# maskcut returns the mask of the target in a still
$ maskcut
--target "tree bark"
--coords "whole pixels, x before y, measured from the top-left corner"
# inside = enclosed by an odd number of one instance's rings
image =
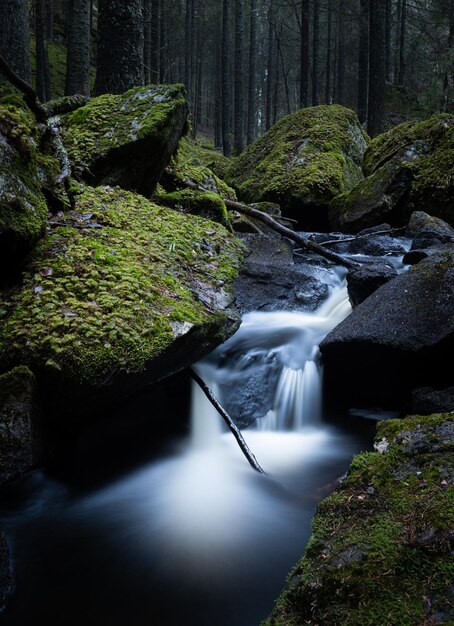
[[[185,83],[189,101],[192,102],[193,94],[193,57],[194,49],[193,45],[194,37],[194,0],[186,0],[185,25]]]
[[[392,0],[385,0],[386,4],[386,37],[385,41],[386,57],[386,80],[391,83],[392,75],[392,52],[391,48],[392,30]]]
[[[273,0],[270,0],[268,11],[268,41],[267,64],[266,98],[266,112],[265,129],[268,131],[272,124],[273,98],[273,85],[276,79],[274,63],[275,57],[275,37],[273,25]]]
[[[309,100],[309,20],[309,0],[302,0],[301,7],[301,38],[300,61],[300,108],[304,108],[308,106]]]
[[[320,103],[318,91],[319,88],[318,83],[318,78],[319,70],[318,66],[319,56],[319,42],[320,20],[319,7],[318,0],[313,0],[313,35],[312,58],[312,105],[315,106]]]
[[[235,0],[235,86],[234,109],[234,151],[237,156],[244,151],[244,85],[245,83],[243,73],[244,41],[244,13],[243,0]]]
[[[402,0],[400,27],[399,54],[399,69],[398,78],[397,82],[399,86],[404,86],[406,67],[406,57],[405,53],[406,39],[406,20],[407,4],[407,0]]]
[[[369,0],[360,0],[360,20],[358,70],[358,116],[361,123],[364,123],[367,119],[368,93],[369,65]]]
[[[149,84],[151,81],[151,63],[152,65],[151,56],[152,38],[151,29],[152,27],[151,22],[152,19],[151,14],[151,8],[152,0],[143,0],[143,8],[144,30],[144,80],[145,84]]]
[[[49,0],[37,0],[36,5],[36,88],[37,94],[42,103],[51,100],[51,88],[50,71],[48,51],[48,32],[47,13]]]
[[[386,17],[385,13],[386,9],[382,0],[370,0],[370,43],[369,66],[369,95],[368,118],[368,133],[373,137],[383,132],[386,74],[385,43],[386,32],[385,31]]]
[[[229,64],[230,62],[230,22],[231,4],[230,0],[223,0],[222,40],[222,54],[221,58],[222,68],[222,126],[223,152],[225,156],[230,157],[232,152],[231,135],[231,92]]]
[[[345,0],[339,0],[338,17],[338,34],[337,57],[337,100],[340,104],[345,105],[346,101],[347,86],[346,83],[346,22],[345,18],[346,4]]]
[[[264,470],[260,466],[255,457],[247,445],[240,431],[234,423],[232,419],[222,406],[212,391],[198,374],[193,370],[191,370],[191,376],[195,382],[199,385],[205,395],[221,416],[231,431],[248,462],[254,470],[261,474],[265,474]]]
[[[251,144],[256,139],[256,107],[257,85],[257,0],[250,0],[250,31],[249,54],[249,70],[248,105],[247,128],[247,145]]]
[[[99,0],[97,73],[95,87],[95,94],[110,93],[115,94],[122,93],[132,88],[143,84],[143,25],[142,4],[141,0]]]
[[[150,82],[156,84],[160,82],[160,60],[161,38],[161,0],[151,0],[151,34],[150,32],[151,39],[150,62]]]
[[[331,69],[332,57],[332,0],[328,0],[327,11],[328,11],[327,18],[327,36],[326,40],[327,44],[326,65],[326,72],[325,95],[325,103],[330,105],[332,100],[331,83],[331,75],[332,67]]]
[[[90,19],[91,11],[90,0],[71,0],[71,4],[68,28],[67,59],[67,66],[65,90],[65,95],[71,95],[80,94],[86,96],[90,96],[90,74],[91,44]]]
[[[4,59],[8,66],[24,81],[30,85],[31,83],[31,71],[29,45],[30,32],[29,17],[29,5],[28,0],[2,0],[1,7],[0,32],[0,54]]]
[[[447,49],[446,53],[447,57],[443,82],[443,111],[448,111],[450,102],[449,95],[453,76],[454,42],[454,0],[451,0],[450,5],[449,24],[449,31]]]

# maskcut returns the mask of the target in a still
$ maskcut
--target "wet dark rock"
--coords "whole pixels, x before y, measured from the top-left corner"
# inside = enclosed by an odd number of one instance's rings
[[[361,402],[365,405],[390,405],[402,401],[414,386],[449,386],[452,381],[451,369],[445,365],[450,362],[454,345],[454,251],[450,250],[428,258],[380,288],[354,310],[352,314],[331,333],[321,345],[327,382],[333,386],[331,394],[338,400],[342,398],[349,403]]]
[[[422,387],[414,390],[411,395],[411,403],[409,408],[409,412],[420,415],[428,415],[439,412],[449,412],[454,411],[454,387],[449,387],[445,389],[435,389],[428,387]]]
[[[0,529],[0,614],[5,607],[13,589],[13,580],[12,567],[9,550],[3,531]]]
[[[414,249],[416,250],[411,250],[406,253],[403,258],[403,263],[410,265],[415,265],[421,261],[431,256],[427,250],[422,250]]]
[[[239,277],[235,283],[237,294],[237,305],[243,314],[255,310],[271,311],[284,310],[314,310],[327,298],[329,291],[329,287],[322,279],[322,273],[319,267],[315,267],[305,263],[294,263],[293,256],[293,245],[286,240],[272,234],[268,235],[247,234],[241,238],[251,252],[244,264]]]
[[[416,240],[424,239],[429,241],[434,240],[438,243],[448,243],[454,241],[454,228],[441,219],[430,215],[422,211],[415,211],[411,216],[406,232],[407,236]],[[417,249],[415,245],[412,248]],[[429,246],[434,244],[429,244]]]
[[[35,462],[37,443],[36,438],[36,400],[35,377],[26,367],[18,367],[0,377],[0,484],[14,479],[29,471]]]
[[[397,273],[395,269],[385,264],[379,264],[369,267],[361,267],[357,269],[350,270],[347,276],[348,291],[350,301],[353,306],[359,305],[380,287],[396,277]]]

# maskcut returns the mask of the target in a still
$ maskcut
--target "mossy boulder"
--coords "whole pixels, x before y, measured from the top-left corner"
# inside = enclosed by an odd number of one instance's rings
[[[354,309],[350,316],[335,328],[320,345],[324,361],[326,382],[330,389],[331,398],[338,403],[342,399],[351,406],[372,405],[400,405],[407,399],[412,388],[420,386],[446,387],[452,384],[452,373],[449,365],[454,347],[454,252],[452,248],[427,258],[381,287]]]
[[[80,399],[76,411],[88,410],[94,396],[106,402],[181,369],[196,361],[222,341],[236,328],[237,320],[231,306],[234,299],[232,284],[240,265],[243,247],[220,224],[155,205],[138,194],[111,187],[88,188],[77,197],[75,209],[64,216],[65,225],[57,228],[36,247],[20,287],[12,293],[3,294],[0,334],[0,367],[5,369],[17,364],[27,364],[37,375],[44,386],[53,386],[46,401],[59,403],[67,414],[74,406],[67,398],[74,396]]]
[[[328,230],[327,208],[332,199],[341,193],[350,190],[363,178],[361,164],[368,141],[354,112],[339,105],[323,106],[303,109],[282,119],[233,161],[226,178],[237,190],[241,198],[248,202],[267,201],[280,203],[284,213],[299,220],[300,225],[308,229]]]
[[[197,166],[206,168],[219,179],[223,180],[231,163],[230,160],[208,143],[202,143],[200,140],[184,137],[180,144],[175,164],[184,170],[187,166],[192,167]],[[230,193],[234,191],[226,187],[222,188]]]
[[[347,232],[357,232],[363,228],[375,225],[385,220],[395,226],[403,226],[414,210],[423,210],[454,225],[454,118],[448,114],[440,114],[420,122],[408,122],[400,125],[373,140],[364,155],[364,171],[367,179],[360,182],[350,193],[340,196],[331,205],[331,222],[333,227],[338,227]]]
[[[385,421],[379,425],[376,446],[380,452],[364,453],[354,458],[347,477],[333,494],[319,505],[313,524],[313,533],[305,554],[290,575],[288,585],[278,600],[271,616],[262,626],[302,626],[308,624],[355,626],[419,626],[423,624],[454,624],[453,598],[454,562],[452,555],[454,540],[454,416],[449,414]]]
[[[46,167],[41,167],[42,163],[38,148],[40,136],[33,116],[21,99],[15,96],[0,99],[0,273],[5,274],[5,264],[9,267],[26,254],[45,231],[48,211],[45,198],[42,192],[42,182],[45,177]]]
[[[32,468],[35,459],[36,441],[36,390],[35,377],[27,367],[20,366],[7,373],[0,375],[0,484],[7,482],[20,476]]]
[[[188,108],[183,85],[136,87],[121,95],[103,95],[93,99],[86,105],[62,117],[64,142],[73,165],[75,176],[94,185],[116,185],[148,195],[152,193],[165,167],[176,150],[181,137],[186,132]]]
[[[183,189],[168,193],[163,191],[154,194],[154,199],[158,203],[185,213],[189,213],[216,221],[230,228],[230,221],[225,203],[221,196],[213,192],[202,192],[195,190],[187,189]]]

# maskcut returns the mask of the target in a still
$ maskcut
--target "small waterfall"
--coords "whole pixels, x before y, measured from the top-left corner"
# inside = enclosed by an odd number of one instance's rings
[[[218,357],[198,365],[201,369],[200,374],[222,402],[222,388],[229,387],[241,391],[248,383],[248,378],[252,373],[260,382],[267,364],[272,362],[274,370],[278,372],[273,395],[270,402],[271,407],[264,416],[256,418],[256,429],[260,431],[299,431],[305,428],[317,426],[322,418],[322,391],[323,375],[319,347],[325,336],[351,312],[345,280],[340,279],[325,302],[315,312],[259,312],[247,314],[238,332],[215,353]],[[213,445],[221,430],[221,420],[196,384],[193,390],[192,421],[192,442],[195,447],[205,447]],[[263,381],[263,393],[272,393]]]

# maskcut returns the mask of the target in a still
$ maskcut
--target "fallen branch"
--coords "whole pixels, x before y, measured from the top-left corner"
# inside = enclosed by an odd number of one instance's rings
[[[406,230],[406,227],[399,228],[394,228],[389,230],[385,230],[367,233],[360,233],[355,236],[343,239],[331,240],[324,241],[322,245],[324,246],[340,244],[353,242],[359,239],[383,235],[393,236],[397,234]]]
[[[253,469],[259,473],[266,474],[258,463],[255,457],[247,445],[241,433],[229,415],[221,405],[211,390],[197,373],[193,370],[191,370],[191,376],[193,379],[200,387],[207,398],[222,417],[226,423],[236,440],[242,452]]]
[[[61,169],[60,173],[54,182],[57,186],[67,182],[71,175],[71,163],[67,152],[63,144],[60,133],[61,121],[58,115],[47,119],[47,126],[50,136],[50,140],[54,153],[60,164]]]
[[[341,265],[349,269],[361,267],[360,263],[345,258],[338,254],[326,249],[321,245],[281,224],[268,214],[253,208],[248,205],[239,202],[223,198],[227,207],[260,221],[267,225],[276,232],[293,241],[302,247],[315,253],[339,265]],[[188,180],[183,180],[182,184],[191,189],[206,192],[204,188]]]
[[[36,117],[39,122],[45,123],[47,119],[47,113],[40,101],[33,87],[19,77],[7,63],[4,58],[0,54],[0,73],[16,88],[23,93],[25,102]]]

